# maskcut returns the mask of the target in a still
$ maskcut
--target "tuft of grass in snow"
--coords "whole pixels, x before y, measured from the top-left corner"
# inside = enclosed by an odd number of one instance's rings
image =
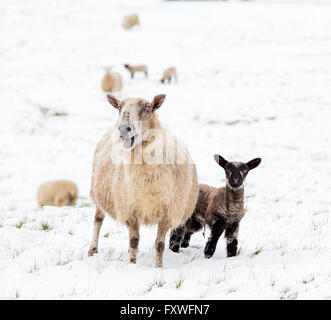
[[[69,230],[68,234],[70,235],[74,235],[73,231],[71,230]]]
[[[19,256],[19,255],[25,251],[25,248],[20,248],[22,249],[14,249],[14,251],[12,255],[13,260],[14,259]]]
[[[311,274],[309,277],[310,278],[304,278],[302,282],[303,284],[307,284],[315,280],[315,276]]]
[[[43,116],[67,116],[68,114],[68,113],[61,111],[59,111],[53,110],[47,107],[41,106],[39,106],[39,109]]]
[[[179,289],[182,285],[184,283],[185,279],[183,276],[184,275],[180,275],[178,279],[176,280],[175,281],[175,285],[176,289]]]
[[[239,247],[239,249],[237,251],[236,256],[240,255],[242,248],[243,247]]]
[[[201,255],[197,253],[195,254],[191,257],[188,257],[184,262],[184,264],[187,264],[194,261],[195,260],[199,259],[201,256]]]
[[[41,226],[43,231],[48,231],[52,229],[48,224],[49,223],[42,223]]]
[[[34,260],[34,264],[32,265],[28,271],[28,273],[31,273],[39,271],[40,268],[37,263],[35,259]]]
[[[21,297],[19,291],[17,290],[15,294],[15,298],[18,299]]]
[[[15,225],[15,226],[17,229],[21,229],[21,228],[24,224],[25,222],[24,221],[20,221],[20,222]]]
[[[221,277],[217,277],[215,280],[215,284],[219,284],[226,281],[226,279],[225,275]]]
[[[166,281],[160,280],[155,280],[154,282],[150,283],[145,291],[145,293],[148,293],[152,291],[153,287],[162,288],[164,286],[165,282]]]
[[[92,206],[88,203],[82,203],[77,207],[81,208],[85,207],[89,207]]]
[[[280,300],[293,300],[297,299],[298,293],[299,292],[295,291],[291,293],[291,291],[290,287],[285,287],[285,288],[281,290],[281,293]]]
[[[228,121],[224,123],[228,126],[233,126],[241,122],[239,121],[241,120],[235,120],[233,121]]]
[[[259,246],[261,247],[256,247],[255,251],[253,252],[252,256],[256,256],[262,252],[263,250],[263,246]]]
[[[107,238],[109,237],[109,232],[108,232],[104,234],[104,237]]]

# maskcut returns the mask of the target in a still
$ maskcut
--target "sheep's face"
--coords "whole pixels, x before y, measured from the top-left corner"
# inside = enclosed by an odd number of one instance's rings
[[[153,113],[161,106],[165,99],[165,95],[161,94],[153,98],[152,103],[142,98],[128,98],[121,101],[111,95],[107,96],[108,100],[112,106],[119,110],[119,115],[118,128],[121,141],[122,139],[123,147],[127,149],[132,149],[147,138],[147,132],[150,128],[150,124],[153,117]]]
[[[228,186],[232,189],[238,189],[242,187],[246,177],[249,171],[255,168],[261,163],[261,159],[260,158],[256,158],[246,163],[240,162],[229,162],[219,155],[214,155],[214,158],[217,163],[225,170],[227,187]]]

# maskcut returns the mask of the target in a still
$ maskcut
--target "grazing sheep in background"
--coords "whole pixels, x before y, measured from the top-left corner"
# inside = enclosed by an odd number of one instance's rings
[[[167,231],[184,223],[194,210],[198,194],[198,188],[196,168],[191,159],[188,150],[180,141],[163,128],[157,117],[156,111],[163,103],[166,96],[162,94],[154,97],[152,103],[142,98],[128,98],[122,101],[111,95],[107,96],[110,104],[119,111],[119,118],[115,126],[104,135],[96,147],[94,158],[91,187],[91,198],[96,203],[96,208],[93,237],[88,254],[90,256],[97,252],[99,233],[106,212],[112,217],[128,227],[129,231],[130,262],[135,264],[139,241],[139,228],[141,224],[150,225],[158,224],[158,229],[155,243],[156,255],[156,267],[162,267],[162,259]]]
[[[126,29],[130,29],[136,25],[139,25],[139,16],[136,14],[131,14],[123,17],[122,22],[122,27]]]
[[[114,92],[119,91],[121,90],[123,86],[122,82],[122,78],[120,74],[115,72],[110,72],[110,68],[106,68],[106,72],[102,80],[102,84],[101,84],[103,92]]]
[[[71,181],[65,180],[56,180],[54,181],[49,181],[45,182],[39,187],[37,195],[38,202],[41,207],[46,205],[49,206],[74,206],[78,197],[78,189],[75,183]]]
[[[193,233],[198,231],[207,224],[211,229],[211,234],[206,245],[204,252],[207,259],[213,256],[219,238],[225,228],[225,236],[227,239],[227,257],[236,256],[237,251],[239,224],[245,213],[244,204],[244,188],[243,183],[249,171],[257,167],[261,161],[259,157],[246,163],[238,162],[229,162],[219,155],[214,155],[215,161],[225,170],[226,176],[226,187],[217,188],[202,184],[199,185],[199,195],[195,210],[192,215],[184,225],[172,231],[170,239],[170,249],[175,252],[179,252],[179,247],[188,247],[191,236]]]
[[[149,76],[148,75],[147,66],[145,65],[141,65],[131,66],[127,64],[125,64],[124,67],[130,72],[131,76],[131,78],[134,78],[134,74],[137,72],[141,72],[145,73],[145,77]]]
[[[177,74],[176,69],[175,67],[171,67],[167,69],[163,72],[163,77],[160,79],[161,83],[164,83],[166,79],[170,83],[172,78],[174,77],[177,83]]]

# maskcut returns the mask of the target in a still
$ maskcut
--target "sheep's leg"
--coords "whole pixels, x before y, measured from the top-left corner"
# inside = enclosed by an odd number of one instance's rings
[[[181,247],[186,248],[189,246],[190,239],[193,233],[194,233],[202,229],[202,225],[201,224],[193,215],[191,218],[190,217],[186,223],[186,232],[183,238],[181,243]]]
[[[189,247],[190,240],[193,233],[194,232],[187,231],[184,236],[183,238],[180,246],[183,248],[185,248]]]
[[[133,80],[134,76],[134,73],[132,71],[131,73],[131,77]]]
[[[148,76],[148,72],[146,70],[145,75],[146,79]]]
[[[169,243],[169,249],[170,249],[174,252],[179,252],[179,249],[181,245],[182,239],[186,232],[186,230],[185,226],[181,226],[174,229],[171,232]]]
[[[100,230],[104,219],[105,215],[102,211],[97,209],[95,215],[94,225],[92,241],[88,252],[88,256],[92,256],[93,254],[98,252],[98,242]]]
[[[227,240],[227,256],[229,257],[236,256],[237,252],[237,248],[238,242],[237,238],[239,229],[239,223],[235,223],[231,225],[226,229],[226,231],[225,236]]]
[[[205,255],[205,258],[209,258],[212,257],[215,251],[219,238],[223,232],[224,230],[225,224],[223,219],[222,218],[218,218],[214,223],[212,226],[211,230],[211,234],[209,238],[204,251]]]
[[[136,256],[138,251],[139,239],[139,225],[138,221],[133,221],[135,222],[131,222],[128,224],[129,232],[129,243],[130,249],[129,247],[130,257],[130,263],[136,263]]]
[[[161,268],[163,264],[162,262],[163,254],[165,246],[165,240],[166,234],[169,228],[167,224],[163,222],[160,222],[158,226],[157,237],[155,242],[156,254],[156,267],[157,267]]]

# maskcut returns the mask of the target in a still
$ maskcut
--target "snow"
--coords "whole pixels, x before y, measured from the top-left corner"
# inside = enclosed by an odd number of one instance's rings
[[[0,2],[0,298],[9,299],[249,299],[331,299],[331,240],[330,197],[331,159],[329,125],[331,117],[331,6],[312,1],[303,3],[270,1],[184,2],[169,2],[153,0],[133,1],[66,1],[14,1]],[[248,175],[245,188],[247,213],[240,226],[239,239],[240,255],[227,259],[224,240],[220,239],[215,255],[209,260],[204,260],[203,251],[206,240],[202,232],[192,236],[191,247],[176,254],[165,248],[163,269],[154,269],[156,228],[142,228],[139,254],[136,266],[128,263],[128,237],[126,228],[106,217],[101,232],[98,255],[88,258],[87,253],[92,234],[94,215],[93,205],[88,198],[94,147],[104,132],[114,124],[118,113],[107,102],[100,88],[103,66],[111,65],[124,77],[124,89],[117,97],[139,96],[150,99],[156,94],[167,93],[167,100],[157,113],[164,125],[184,141],[196,163],[200,182],[224,187],[224,172],[214,163],[213,154],[218,153],[230,160],[246,161],[261,156],[263,164]],[[71,179],[79,185],[80,197],[76,207],[39,209],[36,200],[36,191],[42,181],[62,178]],[[122,63],[147,63],[150,77],[146,80],[142,74],[132,81]],[[121,16],[137,11],[141,19],[141,26],[128,32],[121,28]],[[173,65],[178,68],[178,84],[163,85],[158,82],[164,69]]]

